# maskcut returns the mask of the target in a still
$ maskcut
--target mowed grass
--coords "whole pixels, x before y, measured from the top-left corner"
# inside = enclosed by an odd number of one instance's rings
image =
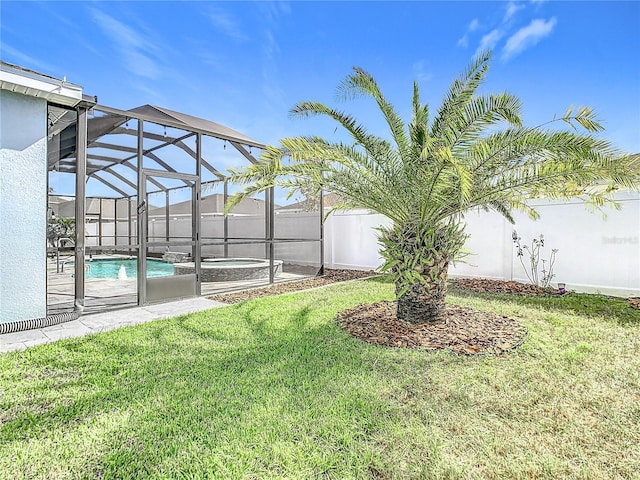
[[[618,300],[585,296],[534,299],[452,291],[448,301],[517,318],[530,330],[524,346],[506,356],[462,357],[446,352],[435,353],[370,346],[346,335],[333,322],[337,311],[363,303],[392,298],[392,286],[379,278],[264,299],[73,340],[62,341],[0,356],[0,478],[219,478],[223,479],[314,478],[582,478],[587,479],[640,478],[640,312]]]

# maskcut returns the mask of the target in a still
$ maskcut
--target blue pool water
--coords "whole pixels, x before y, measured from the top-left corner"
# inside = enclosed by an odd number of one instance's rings
[[[137,259],[99,259],[87,260],[85,264],[89,266],[85,269],[85,278],[112,278],[117,279],[121,266],[125,267],[127,278],[137,278]],[[158,260],[147,259],[147,278],[152,277],[169,276],[174,275],[174,269],[172,264],[163,262]],[[73,263],[68,265],[72,267]]]

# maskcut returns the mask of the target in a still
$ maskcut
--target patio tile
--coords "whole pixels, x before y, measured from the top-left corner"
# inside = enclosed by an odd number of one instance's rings
[[[18,349],[23,349],[28,348],[32,346],[40,345],[42,344],[49,343],[52,341],[48,338],[44,339],[42,339],[29,341],[21,342],[24,346],[24,348],[20,348]]]
[[[161,304],[152,305],[143,307],[143,309],[155,316],[155,318],[168,318],[198,311],[224,306],[225,304],[206,299],[206,298],[199,297],[197,298]]]
[[[77,321],[75,321],[55,326],[60,328],[48,327],[43,329],[46,336],[51,340],[57,340],[67,338],[81,337],[88,334],[93,333],[91,329]]]
[[[1,353],[18,350],[22,350],[28,347],[27,346],[24,342],[17,342],[15,343],[0,343],[0,353]]]
[[[146,321],[150,321],[154,319],[153,315],[138,308],[113,311],[106,313],[86,315],[80,318],[81,323],[90,328],[95,329],[102,328],[103,330],[117,328],[118,326],[132,324],[133,322],[137,323],[141,323]]]
[[[41,329],[34,329],[20,332],[9,333],[0,335],[0,345],[22,342],[29,341],[40,340],[44,340],[48,339]]]
[[[158,319],[167,318],[194,312],[225,306],[225,304],[207,299],[203,297],[195,298],[140,307],[135,307],[99,313],[86,314],[75,320],[41,329],[37,329],[0,335],[0,352],[4,352],[16,350],[22,350],[31,346],[50,342],[66,338],[73,338],[123,327],[137,325]]]

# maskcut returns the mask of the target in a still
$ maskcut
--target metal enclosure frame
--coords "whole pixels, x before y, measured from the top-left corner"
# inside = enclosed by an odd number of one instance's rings
[[[130,110],[121,110],[87,102],[76,106],[77,122],[66,124],[62,121],[49,125],[49,141],[57,140],[60,148],[56,155],[49,158],[49,169],[75,174],[75,214],[76,222],[74,308],[81,313],[85,307],[85,286],[84,274],[85,254],[100,250],[86,245],[85,219],[87,198],[95,198],[87,195],[87,181],[93,179],[108,187],[116,195],[108,198],[114,201],[114,249],[137,254],[137,305],[147,304],[146,263],[148,240],[146,216],[148,210],[146,181],[158,188],[153,192],[164,192],[166,197],[165,210],[165,223],[166,245],[170,244],[169,225],[169,193],[174,189],[188,186],[192,188],[192,253],[196,277],[196,295],[201,295],[201,254],[203,246],[222,247],[225,258],[229,256],[230,246],[263,243],[270,268],[269,283],[275,283],[275,245],[293,242],[319,242],[318,274],[323,274],[323,206],[320,200],[319,238],[275,238],[275,197],[274,188],[265,192],[265,223],[264,238],[231,238],[229,220],[226,215],[223,220],[222,237],[203,241],[201,233],[201,194],[203,185],[221,183],[223,200],[225,206],[229,196],[228,177],[203,157],[203,137],[210,137],[228,144],[249,162],[257,162],[251,149],[264,149],[265,145],[227,127],[212,122],[162,108],[147,105]],[[181,172],[171,164],[171,159],[161,157],[164,147],[176,147],[193,161],[194,173]],[[129,201],[126,243],[119,243],[118,228],[118,199]],[[99,199],[98,244],[103,250],[110,248],[103,244],[103,200]],[[184,185],[177,187],[163,183],[163,179],[179,180]],[[214,180],[203,181],[203,171],[207,171]],[[135,138],[135,146],[121,140],[123,138]],[[146,167],[147,162],[158,165],[160,169]],[[175,130],[178,134],[167,135],[167,129]],[[129,122],[137,122],[136,128],[129,128]],[[137,202],[137,212],[133,212],[134,207],[133,197]],[[156,132],[157,128],[164,128],[164,135]],[[190,147],[187,142],[194,140],[195,148]],[[152,146],[146,145],[144,141],[156,143]],[[63,108],[50,103],[50,108]],[[125,173],[135,174],[135,180]],[[69,139],[73,139],[73,146],[68,145]],[[157,246],[163,242],[151,242]],[[134,229],[137,237],[134,242]]]

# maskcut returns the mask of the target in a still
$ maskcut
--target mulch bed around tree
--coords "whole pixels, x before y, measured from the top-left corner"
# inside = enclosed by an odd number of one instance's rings
[[[276,284],[267,287],[257,288],[246,290],[215,295],[207,298],[220,302],[232,304],[268,296],[298,291],[331,284],[346,281],[371,277],[380,274],[372,270],[366,271],[335,269],[325,269],[324,276],[320,277],[315,277],[303,280]]]
[[[515,320],[492,313],[477,311],[466,307],[447,305],[442,317],[435,323],[416,325],[399,320],[396,314],[397,308],[395,302],[379,302],[340,312],[337,317],[337,324],[351,335],[369,343],[393,347],[433,350],[448,349],[454,353],[467,355],[478,354],[501,354],[520,346],[528,334],[526,328]],[[208,298],[225,303],[237,303],[267,296],[298,291],[344,281],[366,278],[378,275],[374,270],[365,271],[326,269],[324,276],[273,285],[266,287],[216,295]],[[543,288],[514,281],[503,281],[477,278],[469,279],[452,279],[452,284],[456,287],[482,293],[502,293],[520,295],[560,295],[557,290]],[[634,307],[640,309],[640,297],[626,299]]]
[[[518,347],[525,339],[528,330],[515,320],[487,312],[482,312],[464,307],[448,305],[441,319],[437,323],[418,325],[414,325],[397,319],[395,302],[380,302],[375,304],[363,305],[338,313],[337,322],[346,332],[366,342],[390,347],[413,348],[428,350],[448,349],[458,354],[500,354]],[[237,303],[267,296],[298,291],[339,282],[370,277],[378,274],[374,271],[363,271],[326,269],[324,276],[253,289],[216,295],[208,298],[226,303]],[[529,286],[515,282],[504,282],[488,281],[493,285],[494,291],[525,293],[525,289]],[[510,283],[518,285],[500,287],[498,283]],[[480,288],[482,281],[474,280],[476,288]],[[489,284],[485,284],[482,291],[489,291]]]
[[[514,281],[506,281],[477,278],[460,278],[452,281],[453,285],[459,288],[465,289],[481,293],[503,293],[521,295],[561,295],[557,290],[547,288],[547,289],[531,284],[526,284]]]
[[[522,344],[527,334],[526,328],[513,319],[491,313],[478,311],[467,307],[448,305],[440,319],[434,323],[416,325],[397,319],[397,307],[395,302],[386,301],[373,304],[363,305],[339,313],[337,319],[338,324],[351,335],[369,343],[393,347],[433,350],[449,349],[454,353],[466,355],[481,354],[500,354],[513,349]]]

